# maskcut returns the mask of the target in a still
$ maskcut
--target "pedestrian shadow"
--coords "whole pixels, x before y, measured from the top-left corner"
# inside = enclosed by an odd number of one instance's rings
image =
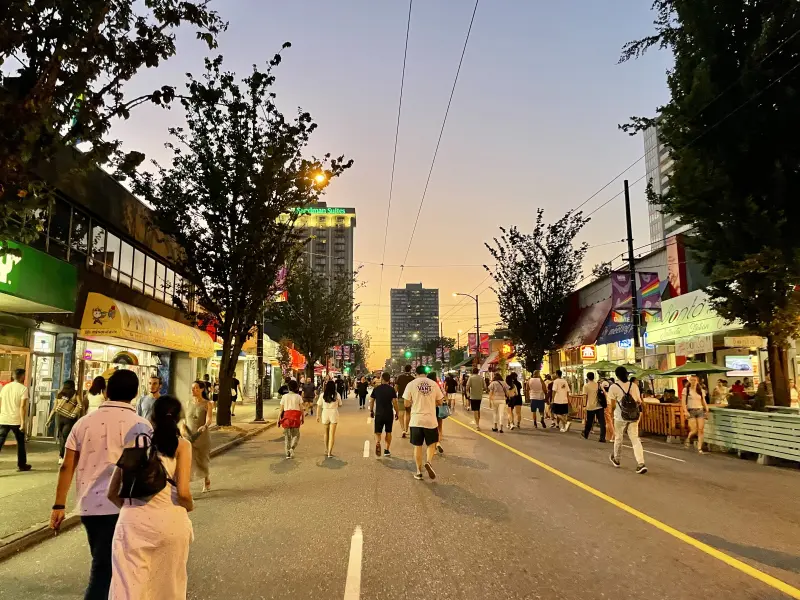
[[[487,470],[489,466],[487,463],[472,458],[468,458],[452,455],[445,453],[439,457],[444,461],[446,461],[448,465],[452,465],[481,470]]]
[[[431,493],[442,501],[442,506],[465,516],[482,518],[486,518],[496,522],[508,521],[510,517],[508,507],[492,499],[478,496],[456,485],[450,484],[434,484],[426,487]]]
[[[285,474],[293,471],[298,468],[298,464],[296,460],[292,459],[285,459],[285,458],[270,464],[270,469],[273,473],[278,474]]]
[[[340,469],[344,467],[349,463],[338,458],[334,456],[330,458],[326,457],[317,462],[317,466],[320,467],[329,469],[336,470]]]
[[[392,457],[386,458],[386,457],[379,461],[384,467],[393,470],[413,472],[416,472],[416,468],[414,463],[412,460],[402,459]]]
[[[800,573],[800,556],[795,555],[780,551],[732,542],[720,537],[711,534],[701,533],[689,533],[690,536],[714,547],[772,567],[795,573]]]

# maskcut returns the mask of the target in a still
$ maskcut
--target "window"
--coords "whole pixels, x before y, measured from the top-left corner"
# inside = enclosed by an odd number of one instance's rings
[[[134,250],[133,264],[132,285],[133,289],[143,292],[144,280],[145,256],[141,251]]]
[[[174,304],[173,299],[174,289],[174,280],[175,274],[171,269],[167,268],[166,270],[165,291],[165,295],[164,299],[166,303],[170,304]]]
[[[156,298],[163,301],[164,300],[165,284],[165,272],[166,268],[165,265],[159,262],[156,262],[156,279],[154,289],[154,294]]]
[[[105,254],[106,232],[101,226],[93,226],[91,232],[91,254],[89,262],[90,268],[98,272],[102,273],[105,260]]]
[[[118,281],[120,257],[120,239],[115,235],[110,232],[107,232],[106,240],[105,263],[105,276],[115,281]]]
[[[176,273],[175,276],[174,290],[173,295],[179,300],[174,303],[179,305],[179,302],[183,302],[185,305],[185,300],[183,300],[185,297],[184,285],[182,277]]]
[[[48,253],[62,259],[67,259],[69,246],[71,215],[71,206],[65,201],[57,197],[51,209],[48,237]]]
[[[72,216],[72,223],[70,241],[71,246],[70,257],[70,261],[74,264],[85,264],[88,251],[89,218],[84,214],[77,210],[73,209]]]
[[[145,270],[144,289],[144,293],[148,295],[154,295],[154,291],[155,271],[156,261],[149,256],[145,256]]]
[[[133,271],[133,262],[134,250],[130,245],[123,241],[120,242],[120,252],[119,269],[120,273],[119,278],[119,282],[130,287],[132,285],[131,278]]]

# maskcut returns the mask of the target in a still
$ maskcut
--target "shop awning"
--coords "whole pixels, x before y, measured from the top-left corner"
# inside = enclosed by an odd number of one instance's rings
[[[211,338],[205,331],[194,328],[96,293],[89,293],[81,323],[80,336],[91,339],[113,338],[160,347],[181,352],[186,352],[197,357],[209,357],[214,354],[214,344]]]
[[[574,348],[595,343],[602,326],[608,316],[611,309],[611,297],[598,303],[582,309],[577,319],[571,328],[562,345],[563,348]]]
[[[457,369],[468,364],[473,362],[475,358],[475,357],[471,356],[467,356],[464,360],[455,365],[453,365],[449,368],[456,369]]]
[[[488,371],[489,366],[498,361],[499,352],[495,351],[490,354],[484,362],[480,368],[480,372]]]

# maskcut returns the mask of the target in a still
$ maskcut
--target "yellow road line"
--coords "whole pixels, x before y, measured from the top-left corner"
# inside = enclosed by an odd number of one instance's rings
[[[628,505],[562,472],[557,469],[518,450],[480,431],[476,431],[470,426],[451,416],[448,420],[452,421],[465,428],[566,481],[628,513],[685,543],[725,563],[743,573],[795,599],[800,600],[800,589],[793,586],[725,553],[688,535]]]

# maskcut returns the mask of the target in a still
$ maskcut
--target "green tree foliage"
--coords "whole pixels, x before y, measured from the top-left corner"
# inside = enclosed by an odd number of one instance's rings
[[[368,372],[368,363],[371,352],[370,348],[371,344],[371,337],[369,333],[360,328],[355,330],[353,337],[354,343],[352,347],[351,361],[353,366],[353,373]]]
[[[145,102],[168,104],[175,95],[170,85],[136,97],[125,96],[124,85],[143,68],[153,68],[176,53],[175,30],[182,25],[192,25],[209,48],[216,47],[215,36],[226,27],[216,13],[205,8],[208,3],[183,0],[150,0],[145,3],[132,0],[41,0],[4,0],[0,12],[0,239],[11,238],[26,242],[36,238],[43,227],[39,215],[52,198],[53,190],[36,175],[37,169],[54,158],[63,147],[82,141],[91,144],[86,154],[76,152],[76,173],[89,165],[105,163],[115,154],[127,168],[141,161],[142,154],[132,153],[125,157],[117,154],[120,142],[104,138],[115,120],[128,118],[132,109]]]
[[[574,239],[589,220],[579,212],[568,212],[554,224],[545,224],[543,210],[539,208],[534,229],[531,233],[522,233],[515,226],[510,229],[501,228],[502,235],[486,245],[496,264],[495,268],[485,267],[496,282],[500,314],[510,333],[518,354],[524,356],[528,371],[540,368],[544,354],[555,346],[565,310],[565,302],[581,277],[581,266],[588,247],[585,243],[575,247]]]
[[[221,426],[230,424],[230,384],[242,345],[247,340],[264,307],[281,288],[278,275],[300,244],[295,226],[296,210],[317,201],[325,187],[315,183],[315,175],[324,172],[328,180],[338,176],[352,164],[341,158],[305,159],[303,153],[316,126],[308,113],[300,111],[294,119],[287,120],[274,104],[272,69],[281,61],[278,53],[264,72],[257,68],[239,84],[233,73],[221,71],[222,58],[208,59],[202,80],[188,75],[187,94],[180,99],[186,114],[186,126],[169,130],[174,141],[165,145],[173,154],[170,168],[154,163],[155,173],[137,173],[133,190],[154,206],[157,227],[177,242],[183,251],[179,266],[192,284],[196,308],[190,311],[219,322],[218,333],[224,340],[220,365],[220,393],[217,421]]]
[[[800,128],[800,4],[795,0],[697,0],[693,1],[659,0],[652,5],[656,13],[655,34],[624,46],[621,61],[637,57],[653,46],[672,50],[676,65],[667,78],[672,99],[657,111],[659,135],[669,148],[674,165],[667,192],[657,199],[650,188],[651,199],[694,229],[689,245],[696,251],[712,284],[707,290],[718,313],[729,319],[739,318],[749,330],[768,338],[769,365],[776,404],[789,405],[786,349],[790,338],[798,336],[800,321],[800,236],[796,235],[800,214],[800,139],[791,133]],[[651,119],[635,118],[623,128],[632,134],[657,122]]]
[[[267,315],[271,322],[281,329],[286,337],[291,340],[298,351],[305,355],[307,362],[306,373],[312,376],[315,361],[324,362],[326,355],[331,347],[338,344],[350,334],[354,311],[359,307],[353,302],[352,289],[358,273],[351,274],[345,271],[330,276],[314,272],[304,261],[300,260],[293,265],[287,280],[287,301],[270,305]]]

